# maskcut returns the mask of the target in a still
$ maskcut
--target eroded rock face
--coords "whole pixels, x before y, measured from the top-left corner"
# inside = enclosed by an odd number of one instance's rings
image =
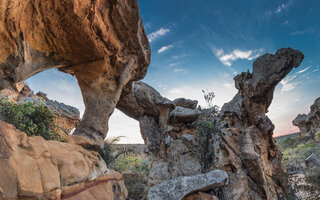
[[[227,171],[230,177],[230,184],[222,188],[218,188],[209,192],[223,199],[293,199],[287,181],[281,153],[277,148],[273,136],[274,126],[266,114],[271,103],[275,87],[294,67],[298,67],[305,56],[299,51],[289,48],[281,49],[275,54],[266,54],[258,58],[253,65],[253,73],[245,72],[235,77],[235,85],[239,92],[231,101],[223,106],[220,113],[211,123],[215,127],[210,134],[203,136],[198,134],[192,123],[204,112],[196,109],[196,103],[191,100],[178,99],[174,101],[170,101],[163,97],[151,87],[142,82],[133,83],[131,92],[123,93],[118,104],[117,108],[131,117],[139,120],[141,133],[146,143],[151,160],[151,167],[148,184],[149,187],[156,186],[174,178],[204,173],[217,168]]]
[[[108,185],[102,186],[109,192],[112,190],[114,184],[119,185],[120,191],[122,191],[120,199],[125,199],[126,193],[121,175],[114,172],[108,171],[104,162],[97,152],[86,150],[75,142],[71,143],[63,143],[55,141],[45,141],[41,136],[29,137],[24,133],[17,130],[13,126],[0,121],[0,178],[0,199],[50,199],[48,198],[59,199],[62,193],[70,193],[70,188],[86,188],[87,185],[92,185],[92,182],[102,182]],[[70,141],[77,141],[72,137],[81,137],[79,136],[70,136]],[[106,183],[108,179],[112,179],[114,183]],[[95,188],[90,188],[91,192]],[[115,195],[118,194],[109,193]]]
[[[201,173],[201,167],[197,153],[195,150],[197,147],[196,130],[189,123],[195,121],[201,112],[192,108],[196,107],[197,102],[184,99],[177,100],[180,106],[176,106],[174,102],[162,97],[155,89],[143,82],[138,81],[133,83],[131,92],[127,93],[123,93],[118,103],[117,108],[129,116],[139,121],[141,134],[145,142],[148,153],[152,164],[148,182],[148,188],[166,180],[181,176],[189,176]],[[190,108],[180,107],[186,106]]]
[[[258,58],[254,63],[252,73],[245,72],[235,77],[235,83],[236,87],[239,91],[233,100],[223,106],[221,110],[220,120],[228,122],[215,134],[214,145],[215,151],[214,166],[224,169],[229,171],[230,179],[230,184],[227,192],[230,199],[293,199],[290,193],[285,175],[285,169],[281,160],[282,156],[275,143],[274,139],[272,138],[274,127],[271,121],[266,115],[272,100],[275,87],[294,67],[298,67],[304,57],[300,51],[288,48],[278,50],[276,54],[266,54]]]
[[[293,121],[293,125],[298,126],[300,130],[300,135],[306,135],[314,137],[316,133],[320,132],[320,98],[317,98],[314,103],[315,104],[311,105],[309,114],[308,115],[304,114],[299,114]]]
[[[0,90],[24,80],[35,74],[47,69],[55,67],[64,72],[74,75],[78,81],[86,108],[83,118],[74,134],[85,136],[96,142],[98,147],[108,132],[108,120],[116,105],[122,91],[130,81],[142,79],[146,73],[150,58],[150,47],[142,24],[137,1],[117,0],[51,0],[45,1],[37,0],[33,1],[27,0],[0,1]]]
[[[228,174],[221,170],[215,170],[205,174],[201,174],[193,176],[188,176],[175,178],[161,183],[157,185],[150,188],[148,195],[148,199],[157,200],[182,200],[186,196],[191,193],[196,191],[210,189],[223,186],[228,184]]]

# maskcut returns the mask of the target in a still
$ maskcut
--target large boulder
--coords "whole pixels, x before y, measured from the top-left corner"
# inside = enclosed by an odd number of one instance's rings
[[[228,184],[228,174],[221,170],[214,170],[204,174],[200,174],[193,176],[188,176],[180,177],[165,181],[155,186],[151,187],[148,193],[148,200],[181,200],[189,194],[197,191],[206,190],[214,188],[223,186]]]
[[[85,188],[78,191],[93,190],[92,185],[95,186],[103,182],[105,186],[100,186],[105,188],[109,193],[115,185],[122,193],[121,199],[125,199],[126,193],[121,174],[116,175],[112,172],[108,171],[105,163],[96,151],[89,151],[75,143],[65,143],[54,141],[46,141],[40,136],[29,137],[24,133],[14,128],[13,126],[0,121],[0,199],[59,199],[62,193],[68,193],[69,189],[74,186],[79,188]],[[113,180],[107,184],[107,183],[109,179]],[[70,136],[73,137],[82,137],[80,136]],[[88,185],[91,187],[86,187]]]
[[[142,79],[145,75],[150,61],[150,47],[143,26],[136,0],[53,0],[44,1],[38,0],[9,0],[0,2],[0,90],[24,80],[40,72],[51,68],[55,68],[75,76],[78,81],[86,108],[83,118],[75,131],[75,134],[85,136],[94,141],[98,149],[102,144],[108,130],[108,120],[116,105],[124,88],[133,81]]]
[[[316,133],[320,132],[320,98],[317,98],[314,103],[314,104],[310,106],[310,111],[307,115],[305,114],[300,114],[292,121],[293,125],[298,126],[300,130],[300,135],[309,136],[310,136],[314,137]]]

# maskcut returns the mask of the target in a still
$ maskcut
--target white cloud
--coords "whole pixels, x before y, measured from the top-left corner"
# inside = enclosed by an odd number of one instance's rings
[[[300,85],[302,83],[298,81],[294,81],[294,80],[297,76],[295,75],[293,76],[289,76],[281,81],[280,84],[282,85],[281,92],[288,92],[296,88],[296,86]]]
[[[297,72],[295,73],[299,74],[304,72],[308,70],[308,69],[312,66],[308,67],[304,69]]]
[[[182,64],[181,62],[176,62],[178,63],[172,63],[167,66],[172,67]]]
[[[233,61],[235,61],[239,59],[243,59],[250,60],[250,61],[260,56],[263,51],[263,49],[256,50],[252,50],[244,51],[238,49],[234,49],[231,53],[227,54],[225,54],[223,49],[220,49],[212,48],[213,52],[215,55],[224,65],[231,66]]]
[[[312,34],[316,32],[316,30],[312,28],[308,28],[308,29],[301,30],[297,30],[291,33],[291,35],[299,35],[308,34]]]
[[[169,30],[171,29],[160,28],[160,29],[156,31],[149,34],[148,34],[147,38],[148,37],[149,42],[153,42],[155,40],[160,36],[162,36],[171,31]]]
[[[288,5],[284,4],[280,4],[282,5],[279,5],[275,12],[277,14],[281,13]]]
[[[174,72],[179,73],[181,72],[182,73],[186,74],[187,72],[187,70],[182,68],[178,68],[174,69]]]
[[[173,45],[167,45],[169,46],[164,46],[159,49],[158,52],[159,54],[173,47]]]

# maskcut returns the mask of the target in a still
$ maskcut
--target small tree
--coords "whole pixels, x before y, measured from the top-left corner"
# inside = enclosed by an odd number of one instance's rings
[[[213,135],[216,131],[216,127],[215,125],[216,121],[215,119],[219,111],[218,106],[213,105],[213,99],[215,96],[214,92],[205,92],[203,89],[202,91],[204,95],[204,98],[207,104],[208,109],[201,109],[202,113],[194,124],[197,130],[198,134],[198,138],[200,146],[199,150],[200,160],[202,168],[202,172],[207,172],[210,168],[213,161],[214,155],[214,151],[211,145],[213,139]]]

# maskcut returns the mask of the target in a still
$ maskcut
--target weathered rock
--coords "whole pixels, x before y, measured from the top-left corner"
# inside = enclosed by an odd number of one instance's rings
[[[183,107],[185,108],[196,109],[197,107],[198,101],[194,100],[187,99],[183,98],[180,98],[176,99],[172,102],[177,106]]]
[[[317,98],[314,103],[315,104],[311,105],[309,114],[308,115],[304,114],[299,114],[293,121],[293,125],[298,126],[300,130],[300,135],[306,135],[314,137],[316,133],[320,132],[320,98]]]
[[[153,200],[180,200],[187,195],[196,191],[211,189],[216,187],[220,187],[228,184],[228,174],[221,170],[216,170],[203,174],[199,174],[194,176],[184,177],[180,177],[165,181],[155,186],[151,187],[148,193],[148,199]]]
[[[183,198],[183,200],[219,200],[219,198],[213,195],[208,194],[201,192],[196,192],[198,193],[188,195],[187,197]]]
[[[176,106],[176,108],[170,113],[170,117],[173,122],[179,122],[187,124],[193,122],[200,116],[201,112],[198,110]]]
[[[98,177],[92,180],[67,187],[63,192],[62,190],[61,199],[64,200],[116,200],[125,200],[127,197],[127,189],[125,188],[123,178],[121,174],[115,171],[109,170],[106,174]]]
[[[320,160],[316,154],[314,153],[312,153],[309,157],[305,159],[305,161],[306,165],[310,167],[314,166],[316,167],[320,167]]]
[[[81,1],[75,0],[66,1],[62,0],[39,1],[9,0],[10,1],[0,1],[0,90],[24,80],[46,69],[55,68],[75,76],[78,81],[86,108],[83,118],[74,134],[85,136],[96,142],[97,146],[101,145],[108,131],[108,120],[114,109],[120,97],[122,90],[129,83],[129,89],[132,81],[141,79],[145,76],[150,59],[150,49],[148,40],[145,34],[136,0],[129,1],[125,0],[85,0]]]
[[[141,134],[145,142],[147,152],[150,157],[150,161],[152,165],[150,172],[148,183],[148,188],[165,180],[181,176],[186,176],[195,175],[201,172],[201,167],[195,146],[189,143],[196,142],[196,139],[188,136],[196,132],[193,127],[189,127],[188,124],[196,119],[199,115],[200,111],[189,108],[178,107],[171,101],[163,97],[154,89],[150,86],[140,81],[132,83],[132,91],[123,93],[118,103],[117,108],[129,116],[139,121]],[[190,103],[185,102],[193,102],[195,101],[182,99],[184,100],[177,101],[182,105],[184,104],[190,107]],[[179,108],[177,112],[171,113],[175,108]],[[182,137],[183,134],[187,137]],[[169,119],[171,115],[172,120]]]
[[[97,195],[108,192],[110,196],[114,195],[120,197],[126,198],[126,193],[121,175],[113,172],[108,172],[105,164],[97,152],[86,150],[79,145],[54,141],[45,141],[41,136],[30,137],[14,128],[13,126],[0,121],[0,177],[0,199],[59,199],[61,194],[65,189],[67,194],[70,187],[83,188],[92,191],[101,190],[98,188],[105,188],[99,192],[93,192],[94,199],[100,199]],[[119,194],[113,191],[113,185],[117,185],[116,189]],[[97,186],[99,182],[104,183],[100,186]],[[106,180],[112,180],[109,184]]]
[[[272,137],[274,126],[269,118],[265,115],[272,100],[275,87],[291,70],[294,67],[298,67],[303,59],[303,54],[299,51],[288,48],[286,49],[280,49],[275,55],[267,54],[260,57],[254,62],[252,74],[248,72],[244,73],[235,77],[235,83],[236,87],[239,91],[233,100],[223,106],[221,110],[220,120],[228,122],[227,127],[223,128],[215,134],[213,147],[215,148],[215,161],[214,166],[229,171],[230,179],[230,185],[226,187],[228,199],[293,199],[285,175],[285,169],[281,160],[282,158],[280,151],[278,150]]]
[[[123,94],[118,104],[118,109],[139,120],[142,135],[146,142],[151,163],[151,168],[149,176],[148,187],[158,185],[179,177],[188,176],[204,173],[216,168],[228,171],[231,183],[223,188],[216,188],[212,193],[219,197],[226,199],[293,199],[285,174],[285,168],[283,164],[281,155],[272,137],[274,126],[266,114],[271,103],[275,86],[290,72],[293,67],[298,67],[303,58],[303,54],[299,51],[288,48],[279,50],[275,55],[267,54],[260,57],[253,63],[253,73],[246,72],[235,77],[235,85],[239,92],[231,101],[223,106],[220,113],[212,123],[214,129],[204,135],[198,135],[191,123],[199,117],[200,111],[192,109],[186,103],[186,108],[175,105],[175,112],[172,107],[166,107],[165,100],[153,89],[149,87],[138,87],[140,91],[133,85],[132,90]],[[154,105],[153,108],[139,105],[139,101]],[[184,105],[185,100],[178,100],[178,105]],[[207,114],[204,109],[201,114]]]

